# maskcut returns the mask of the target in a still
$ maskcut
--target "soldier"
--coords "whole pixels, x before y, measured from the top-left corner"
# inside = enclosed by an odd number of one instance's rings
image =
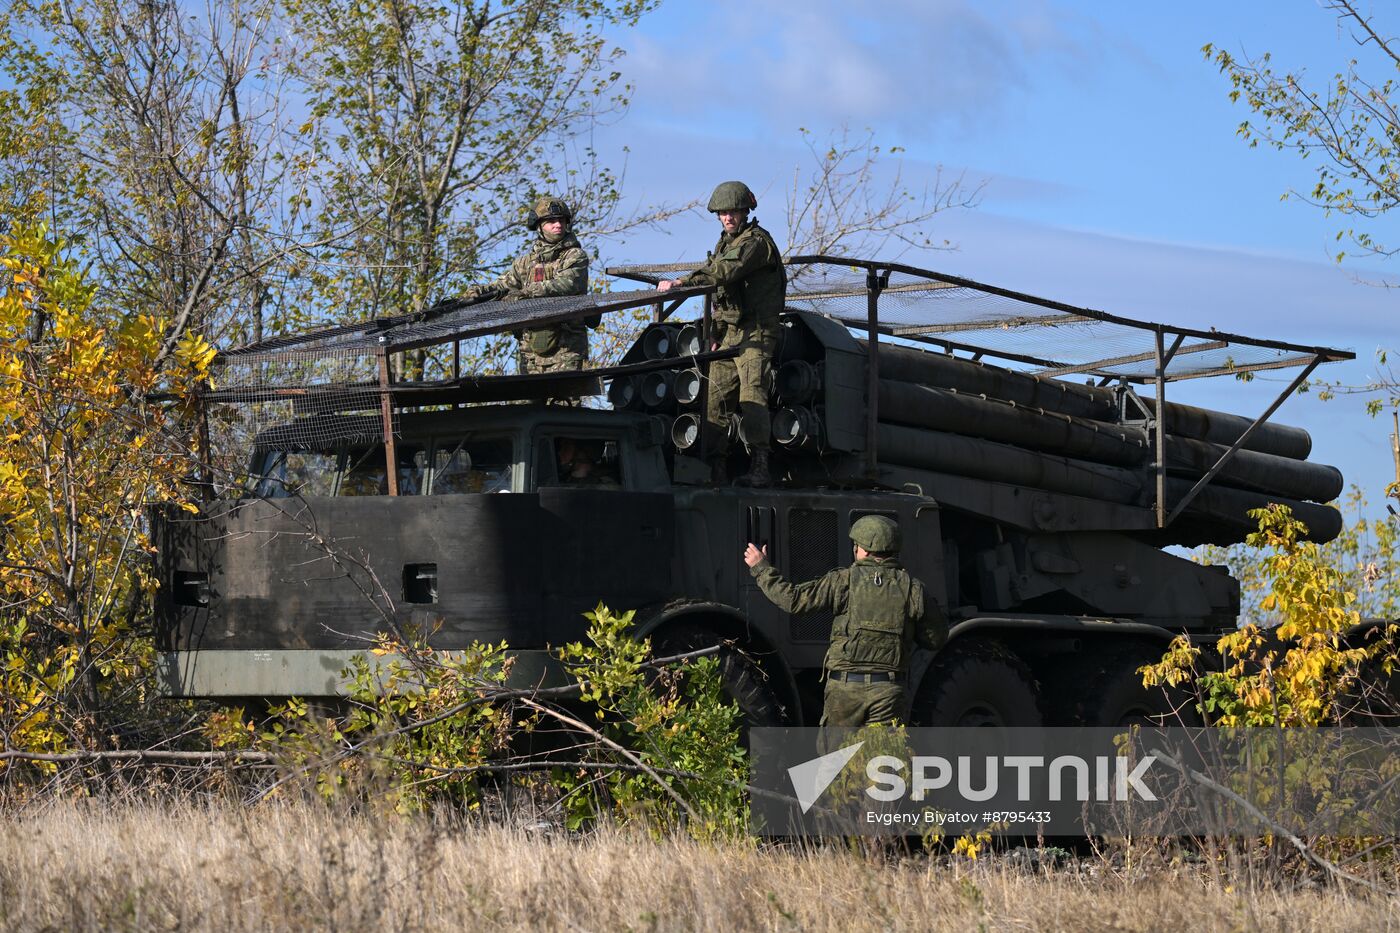
[[[854,727],[897,720],[902,714],[913,644],[936,651],[947,639],[947,623],[936,603],[926,606],[922,585],[905,571],[895,558],[900,546],[899,526],[886,516],[868,515],[857,520],[850,529],[855,562],[850,567],[835,569],[816,580],[796,585],[787,582],[766,560],[766,551],[749,542],[743,557],[759,587],[774,604],[792,614],[828,608],[836,613],[824,666],[826,681],[822,727]]]
[[[679,280],[664,280],[657,285],[662,292],[674,287],[715,285],[713,349],[741,348],[738,357],[710,363],[711,384],[707,396],[705,447],[716,483],[724,483],[728,436],[727,423],[737,401],[742,438],[751,452],[750,472],[738,480],[740,485],[767,486],[772,482],[769,470],[770,425],[768,389],[771,378],[771,361],[777,343],[779,313],[784,309],[786,280],[781,253],[770,234],[748,215],[758,204],[752,191],[741,181],[726,181],[713,190],[707,209],[717,214],[724,231],[705,265]]]
[[[535,202],[527,216],[526,224],[529,229],[538,231],[538,239],[529,251],[517,258],[509,269],[493,282],[470,290],[467,297],[509,301],[525,298],[550,297],[587,294],[588,258],[572,231],[572,214],[566,203],[558,198],[542,197]],[[518,369],[522,374],[581,369],[588,358],[588,340],[585,321],[575,320],[561,323],[526,329],[516,334],[520,342]],[[587,326],[598,326],[598,319],[587,320]]]

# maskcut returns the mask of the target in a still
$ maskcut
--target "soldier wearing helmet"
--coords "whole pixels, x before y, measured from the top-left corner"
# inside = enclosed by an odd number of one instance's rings
[[[785,302],[786,278],[781,253],[771,235],[749,216],[758,203],[752,191],[741,181],[725,181],[715,188],[707,208],[717,215],[724,231],[705,265],[681,279],[659,282],[662,292],[674,286],[716,286],[714,305],[714,349],[740,348],[739,356],[710,364],[711,386],[707,394],[705,449],[717,482],[724,482],[728,442],[727,422],[737,403],[742,437],[751,454],[749,472],[738,480],[741,485],[766,486],[771,483],[768,458],[771,432],[768,404],[771,361],[777,343],[778,319]]]
[[[851,566],[833,570],[817,580],[794,585],[785,580],[767,560],[767,550],[749,542],[743,557],[759,587],[774,604],[792,614],[825,609],[835,611],[830,644],[823,663],[826,681],[822,726],[853,727],[898,720],[903,714],[910,660],[915,645],[936,651],[947,639],[947,622],[936,603],[926,605],[923,586],[902,568],[896,558],[900,545],[900,528],[890,517],[869,514],[851,524],[854,560]]]
[[[493,282],[472,289],[467,295],[472,298],[511,300],[586,294],[588,281],[588,258],[572,230],[572,213],[565,201],[554,197],[541,197],[531,206],[526,217],[526,228],[537,232],[537,239],[528,251],[513,261],[510,269]],[[546,372],[581,369],[588,358],[588,340],[585,321],[576,320],[527,329],[517,333],[520,343],[518,367],[521,373]],[[587,324],[597,327],[597,318]]]

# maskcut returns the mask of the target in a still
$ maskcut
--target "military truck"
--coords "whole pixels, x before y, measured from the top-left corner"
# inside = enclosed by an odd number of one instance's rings
[[[334,697],[344,689],[342,669],[378,632],[416,630],[442,651],[505,640],[513,653],[512,683],[551,685],[561,677],[552,648],[581,637],[588,608],[636,609],[636,627],[664,652],[721,644],[724,681],[752,724],[814,723],[821,707],[821,662],[833,619],[825,614],[786,615],[761,596],[740,557],[747,541],[760,543],[789,580],[808,580],[851,560],[848,529],[863,514],[895,516],[905,535],[901,559],[951,619],[951,639],[937,655],[917,658],[909,692],[912,722],[942,725],[1116,724],[1183,712],[1181,697],[1145,690],[1135,672],[1180,633],[1205,644],[1237,624],[1240,588],[1224,567],[1196,564],[1172,546],[1239,542],[1254,524],[1248,509],[1283,501],[1324,541],[1338,534],[1339,471],[1310,461],[1308,434],[1267,420],[1316,365],[1353,356],[1344,351],[1140,322],[900,264],[805,256],[794,260],[772,391],[775,487],[755,489],[711,485],[700,428],[709,364],[709,289],[641,290],[508,303],[446,304],[421,314],[332,328],[222,353],[218,389],[204,395],[215,435],[244,437],[248,481],[208,496],[197,516],[171,511],[161,525],[159,642],[170,696],[221,698]],[[478,377],[459,372],[462,342],[544,323],[641,309],[654,318],[618,364],[582,372]],[[1298,375],[1258,419],[1168,402],[1167,386],[1180,379],[1292,368]],[[610,272],[650,286],[691,266],[632,266]],[[692,298],[702,305],[698,320],[678,325],[672,312]],[[609,407],[559,404],[606,388]],[[734,443],[730,476],[743,472],[745,452]],[[424,378],[426,350],[442,371]]]

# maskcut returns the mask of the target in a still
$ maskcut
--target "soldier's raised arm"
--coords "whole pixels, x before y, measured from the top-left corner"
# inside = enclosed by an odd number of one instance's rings
[[[790,613],[800,613],[826,609],[838,610],[847,590],[844,582],[847,572],[843,567],[833,570],[816,580],[794,585],[783,578],[767,559],[766,546],[761,550],[750,542],[745,551],[744,559],[758,585],[768,599],[780,608]]]

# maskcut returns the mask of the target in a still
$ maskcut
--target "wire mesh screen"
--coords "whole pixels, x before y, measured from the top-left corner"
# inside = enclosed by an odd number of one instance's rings
[[[816,579],[838,566],[837,514],[834,510],[794,508],[788,511],[789,578],[795,583]],[[790,637],[795,641],[824,641],[829,639],[834,616],[831,610],[790,615]]]
[[[1011,368],[1060,377],[1126,378],[1140,383],[1156,377],[1155,325],[922,271],[918,274],[893,269],[879,281],[878,320],[882,335],[954,350],[966,350],[992,357]],[[1317,355],[1317,348],[1300,347],[1221,333],[1196,334],[1164,326],[1167,380],[1304,365]],[[788,307],[823,314],[859,331],[868,327],[869,295],[865,269],[814,263],[795,266],[787,301]],[[1173,353],[1171,346],[1177,334],[1183,338]],[[1329,350],[1342,359],[1351,354]]]

